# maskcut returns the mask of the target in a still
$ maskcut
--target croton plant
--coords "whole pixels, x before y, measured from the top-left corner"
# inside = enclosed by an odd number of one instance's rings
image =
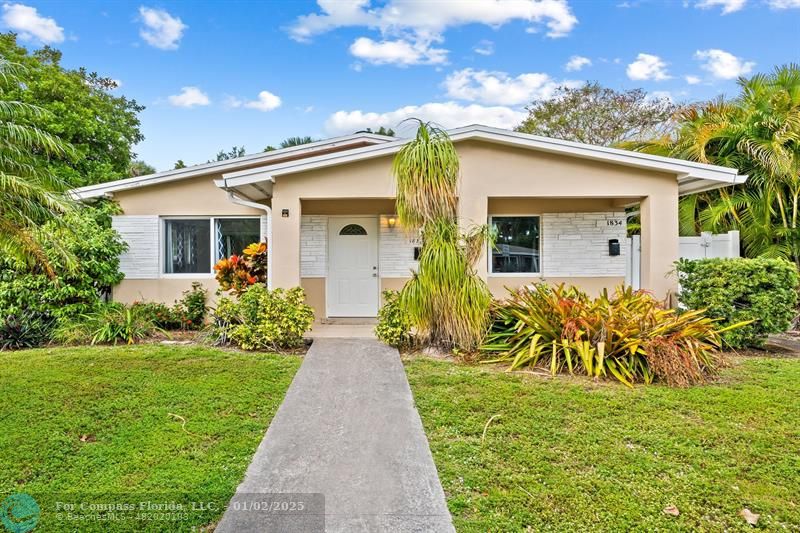
[[[245,248],[241,255],[232,255],[228,258],[220,259],[214,267],[215,275],[221,289],[239,295],[252,285],[259,283],[266,283],[267,279],[268,263],[267,244],[263,242],[251,244]]]

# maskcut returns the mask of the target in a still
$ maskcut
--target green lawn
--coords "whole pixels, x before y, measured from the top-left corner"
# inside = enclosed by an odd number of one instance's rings
[[[167,525],[162,521],[134,524],[121,522],[68,524],[54,521],[53,509],[47,508],[66,494],[90,501],[198,499],[224,503],[232,495],[300,363],[299,357],[262,354],[246,354],[199,347],[153,346],[60,348],[0,353],[0,501],[7,493],[24,492],[36,498],[43,510],[38,531],[65,530],[184,530],[216,521],[222,509],[195,509],[189,519]]]
[[[586,531],[661,530],[742,531],[751,529],[738,514],[744,507],[762,515],[757,526],[766,530],[800,530],[800,359],[740,359],[723,373],[721,384],[685,389],[672,389],[661,386],[641,387],[631,390],[620,385],[563,377],[520,376],[425,359],[407,361],[407,372],[458,531]],[[681,511],[678,518],[662,513],[671,504]],[[499,414],[489,425],[484,443],[480,441],[486,421]]]

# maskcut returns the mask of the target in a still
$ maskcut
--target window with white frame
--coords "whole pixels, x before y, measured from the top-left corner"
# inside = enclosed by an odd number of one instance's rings
[[[492,250],[490,264],[491,273],[524,273],[537,274],[541,272],[540,266],[540,216],[492,216],[490,222],[496,236],[495,246]]]
[[[172,218],[164,219],[164,243],[163,270],[165,274],[211,274],[214,262],[221,258],[241,253],[247,245],[260,241],[260,219],[251,217],[227,218],[203,217],[205,218]]]

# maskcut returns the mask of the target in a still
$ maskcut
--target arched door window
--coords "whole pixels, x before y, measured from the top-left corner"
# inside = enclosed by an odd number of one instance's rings
[[[356,224],[349,224],[340,229],[339,235],[347,236],[350,235],[367,235],[367,231],[360,225]]]

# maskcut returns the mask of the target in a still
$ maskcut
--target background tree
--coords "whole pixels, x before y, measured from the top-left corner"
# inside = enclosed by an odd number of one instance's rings
[[[114,96],[111,92],[119,87],[117,82],[84,69],[68,70],[60,66],[61,52],[47,46],[32,53],[17,45],[15,33],[0,34],[0,56],[25,68],[17,72],[21,84],[13,84],[1,87],[0,99],[18,101],[36,106],[49,112],[30,117],[30,124],[72,145],[73,150],[60,154],[52,154],[46,165],[47,169],[62,181],[73,187],[108,181],[128,176],[129,167],[135,156],[132,146],[143,140],[138,114],[144,107],[123,96]]]
[[[280,148],[286,148],[316,142],[316,140],[309,136],[300,137],[298,136],[285,138],[280,144]]]
[[[209,160],[206,162],[221,161],[228,160],[240,157],[246,155],[245,146],[234,146],[228,151],[220,150],[217,154],[215,160]]]
[[[400,223],[406,231],[421,234],[422,242],[418,268],[400,292],[400,305],[410,316],[420,338],[425,342],[447,348],[455,347],[470,351],[476,349],[486,333],[489,321],[488,308],[491,301],[491,294],[485,282],[477,276],[474,266],[481,253],[488,231],[484,225],[465,234],[461,233],[457,217],[457,188],[459,173],[459,157],[451,140],[445,131],[420,121],[416,137],[403,147],[394,159],[392,169],[397,181],[397,212]]]
[[[173,170],[181,169],[188,167],[182,159],[178,159],[174,165]]]
[[[749,177],[745,185],[689,196],[682,199],[680,205],[681,232],[685,234],[695,234],[700,231],[722,232],[735,229],[740,231],[744,250],[748,256],[785,257],[800,265],[800,121],[800,65],[790,64],[776,68],[772,73],[739,80],[740,94],[730,102],[722,99],[686,109],[678,115],[678,130],[672,137],[639,143],[629,143],[627,147],[650,153],[737,168]]]
[[[552,99],[535,101],[527,107],[528,116],[515,130],[522,132],[571,141],[603,146],[611,146],[626,141],[658,138],[670,132],[675,127],[671,119],[679,107],[665,98],[654,98],[641,89],[621,91],[603,87],[596,83],[587,83],[579,88],[559,87]]]
[[[367,128],[363,130],[356,131],[355,134],[362,133],[374,133],[380,135],[391,136],[395,136],[395,131],[390,128],[385,128],[384,126],[380,126],[379,128],[374,131],[370,128]]]
[[[42,227],[49,222],[58,226],[64,224],[61,217],[72,210],[73,206],[64,194],[66,183],[50,171],[49,157],[67,158],[72,148],[57,137],[38,128],[34,124],[47,121],[49,113],[41,108],[22,102],[9,99],[8,95],[14,93],[13,87],[20,85],[20,75],[25,69],[0,58],[0,87],[13,89],[0,92],[0,255],[32,268],[41,268],[51,277],[56,276],[50,261],[42,245],[47,233]],[[70,259],[66,252],[63,257]]]
[[[130,165],[128,174],[130,177],[134,177],[152,174],[156,172],[156,168],[143,161],[136,160],[138,161],[132,161]]]

